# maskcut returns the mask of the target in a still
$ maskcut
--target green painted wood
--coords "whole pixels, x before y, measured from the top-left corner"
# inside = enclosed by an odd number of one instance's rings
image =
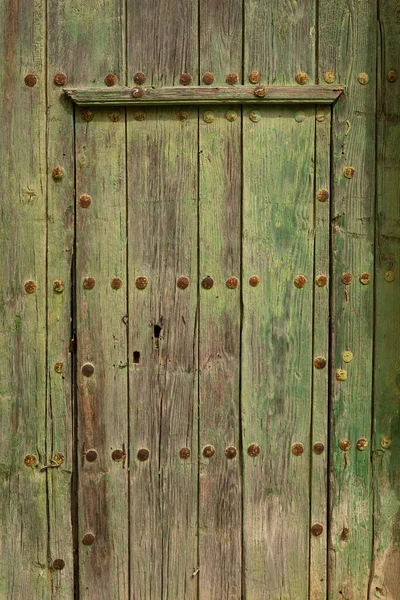
[[[310,459],[312,372],[313,358],[312,354],[314,218],[314,159],[315,109],[302,107],[300,111],[287,107],[258,107],[255,120],[252,111],[244,110],[243,253],[242,277],[243,313],[242,350],[242,414],[244,481],[244,559],[246,596],[255,600],[267,598],[307,598],[308,592],[310,491],[308,483],[310,476]],[[300,274],[308,280],[303,288],[297,288],[294,282]],[[260,447],[260,455],[253,457],[248,453],[254,443]],[[302,444],[303,453],[296,457],[292,451],[297,444]],[[259,284],[254,287],[249,283],[252,277],[259,277]]]
[[[46,177],[46,133],[45,3],[40,0],[25,5],[14,0],[0,5],[2,32],[0,46],[0,71],[2,142],[0,146],[1,168],[1,199],[0,241],[1,251],[0,294],[1,341],[0,346],[1,373],[0,392],[1,413],[0,426],[0,525],[2,533],[0,544],[0,597],[9,600],[20,598],[51,598],[51,576],[48,559],[46,482],[47,470],[42,470],[47,458],[46,437],[46,225],[47,182]],[[35,74],[38,82],[32,88],[24,84],[26,74]],[[26,293],[25,286],[28,281],[34,281],[37,289],[27,288],[34,293]]]
[[[399,309],[400,287],[399,267],[400,263],[400,236],[399,175],[400,163],[398,142],[399,138],[400,94],[399,80],[400,30],[399,22],[394,16],[399,9],[398,2],[379,2],[380,48],[378,108],[377,187],[375,280],[376,318],[375,324],[374,409],[373,465],[374,473],[374,559],[372,564],[370,598],[396,598],[400,588],[400,358],[399,351],[400,313]]]
[[[346,98],[335,106],[332,130],[332,251],[333,259],[331,285],[332,299],[331,397],[330,474],[330,567],[329,598],[336,599],[340,595],[350,598],[367,597],[372,547],[372,510],[370,450],[371,442],[373,314],[373,285],[361,283],[360,274],[367,273],[373,278],[374,210],[375,188],[375,142],[376,50],[376,1],[355,0],[350,3],[345,0],[334,3],[322,0],[319,7],[319,75],[321,82],[325,77],[346,86]],[[357,443],[362,437],[368,441],[368,448],[362,451],[357,449]],[[342,440],[349,440],[352,447],[344,452],[339,445]],[[350,284],[343,283],[342,276],[349,272],[353,278]],[[350,363],[343,356],[343,352],[351,352],[354,358]],[[349,45],[357,49],[349,60]],[[370,81],[364,85],[365,79],[360,73],[366,73]],[[341,369],[348,378],[341,382]],[[354,168],[354,177],[351,171],[345,171],[346,166]]]

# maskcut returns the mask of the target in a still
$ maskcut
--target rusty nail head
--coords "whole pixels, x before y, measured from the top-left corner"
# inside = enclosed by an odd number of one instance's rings
[[[37,76],[34,74],[27,74],[24,79],[25,85],[29,87],[34,87],[36,84],[38,80]]]
[[[83,282],[83,285],[84,289],[88,290],[92,290],[95,286],[95,279],[92,277],[86,277]]]
[[[250,457],[257,457],[260,453],[260,446],[256,444],[250,444],[247,451]]]
[[[133,78],[135,83],[139,85],[141,85],[145,83],[146,79],[146,77],[144,73],[142,72],[136,72]]]
[[[338,369],[336,372],[336,379],[339,381],[346,381],[347,379],[347,371],[343,369]]]
[[[116,277],[112,279],[111,284],[111,288],[115,290],[117,290],[121,288],[122,286],[122,281],[120,278]]]
[[[352,283],[353,279],[353,275],[349,272],[344,272],[341,277],[341,281],[346,285],[350,285]]]
[[[87,208],[90,206],[91,202],[91,196],[87,194],[82,194],[79,199],[79,203],[82,208]]]
[[[137,277],[135,284],[138,289],[144,289],[147,287],[148,283],[148,279],[144,276],[139,276],[141,277]]]
[[[81,112],[81,116],[83,120],[88,122],[91,121],[92,121],[93,117],[94,116],[92,111],[89,109],[83,109]]]
[[[237,83],[238,83],[239,77],[237,73],[231,72],[226,77],[226,81],[229,85],[233,85]]]
[[[326,73],[325,71],[324,79],[326,83],[333,83],[335,80],[335,73],[332,71],[327,71]]]
[[[54,364],[54,368],[55,372],[60,374],[62,371],[63,366],[63,362],[57,362]]]
[[[110,87],[116,85],[117,81],[117,78],[115,74],[110,73],[109,75],[108,73],[104,79],[104,83],[108,86]]]
[[[253,122],[259,122],[261,117],[258,111],[253,111],[255,110],[251,111],[250,111],[249,115],[249,119]]]
[[[207,123],[212,123],[214,120],[214,115],[212,111],[205,111],[203,114],[203,121]]]
[[[149,450],[145,448],[143,448],[138,451],[137,456],[138,460],[143,462],[147,460],[149,457]]]
[[[368,448],[368,440],[365,438],[359,438],[357,441],[356,446],[359,451],[362,451]]]
[[[91,533],[88,533],[83,537],[82,542],[83,544],[89,546],[93,544],[95,540],[95,536]]]
[[[304,112],[297,112],[294,117],[296,121],[297,122],[299,123],[303,122],[306,118],[306,116]]]
[[[303,85],[307,83],[308,79],[308,74],[305,72],[298,72],[296,75],[296,82],[301,85]]]
[[[354,356],[352,352],[348,350],[343,352],[342,357],[343,361],[347,363],[351,362],[354,358]]]
[[[225,451],[225,454],[228,459],[232,459],[236,457],[237,451],[235,447],[231,446],[232,447],[227,447]]]
[[[188,459],[190,456],[190,449],[186,447],[182,447],[180,451],[180,458],[183,459]]]
[[[342,439],[339,443],[339,447],[342,451],[346,452],[347,451],[351,448],[351,444],[350,440],[346,439]]]
[[[299,289],[304,287],[307,281],[306,277],[303,275],[299,275],[295,278],[294,283],[294,285]]]
[[[60,465],[64,463],[65,457],[63,453],[56,453],[53,458],[54,462],[58,465]]]
[[[98,454],[96,450],[95,449],[91,449],[86,452],[85,457],[88,462],[93,462],[97,460]]]
[[[349,536],[349,528],[345,527],[344,527],[341,534],[341,540],[346,541],[344,540],[348,540]]]
[[[260,280],[259,280],[258,276],[253,275],[249,280],[249,283],[251,287],[255,287],[258,286]]]
[[[303,444],[299,443],[296,443],[292,445],[292,452],[295,456],[299,456],[303,454],[304,450],[304,448]]]
[[[58,181],[62,179],[64,175],[64,172],[62,168],[58,166],[59,167],[55,167],[52,172],[53,179]]]
[[[326,119],[326,114],[322,113],[318,113],[316,116],[316,120],[319,122],[324,122]]]
[[[389,70],[387,77],[388,81],[392,83],[397,81],[398,76],[396,71],[394,70]]]
[[[33,294],[36,290],[37,289],[37,285],[35,281],[32,280],[28,280],[24,285],[25,292],[29,294]]]
[[[349,179],[353,178],[354,174],[355,174],[355,170],[353,167],[349,166],[345,166],[344,169],[344,176]]]
[[[253,92],[256,97],[265,97],[266,95],[266,90],[265,86],[261,85],[256,87]]]
[[[319,190],[317,194],[317,199],[321,202],[326,202],[329,198],[329,193],[327,189],[323,188]]]
[[[188,277],[184,276],[180,276],[177,280],[177,287],[181,289],[186,289],[189,285],[190,281]]]
[[[214,283],[213,279],[209,276],[206,276],[202,281],[202,287],[207,290],[212,288]]]
[[[315,368],[320,370],[325,368],[326,364],[326,359],[323,357],[318,357],[314,359],[314,364]]]
[[[311,533],[315,536],[320,536],[323,532],[323,527],[321,524],[317,523],[315,524],[313,524],[311,528]]]
[[[59,86],[65,85],[67,82],[67,75],[63,72],[58,72],[54,77],[54,83]]]
[[[24,462],[27,467],[32,467],[36,465],[37,463],[37,458],[33,455],[26,455],[24,459]]]
[[[65,565],[65,563],[63,559],[56,559],[53,561],[53,565],[52,565],[54,570],[60,570],[64,569]]]
[[[90,377],[93,375],[94,371],[94,367],[93,365],[89,363],[85,363],[82,367],[82,374],[86,377]]]
[[[238,285],[238,279],[235,277],[229,277],[226,281],[226,286],[230,289],[236,289]]]
[[[316,278],[316,282],[319,287],[323,287],[327,284],[328,278],[326,274],[321,274]]]
[[[313,447],[315,454],[319,455],[323,453],[325,448],[324,444],[321,442],[316,442]]]
[[[203,83],[207,85],[210,85],[215,81],[214,74],[210,72],[207,72],[203,74],[202,79]]]
[[[180,111],[177,113],[177,117],[179,121],[183,121],[187,120],[189,115],[187,111]]]
[[[393,282],[395,278],[395,274],[394,271],[390,270],[388,270],[387,272],[386,270],[384,277],[387,282]]]
[[[132,97],[135,98],[141,98],[144,96],[144,92],[143,88],[133,88],[132,91]]]
[[[358,76],[358,82],[362,85],[366,85],[369,81],[369,77],[367,73],[365,72],[361,72]]]
[[[56,279],[53,284],[53,288],[56,293],[62,293],[64,289],[64,282],[60,279]]]
[[[204,457],[209,458],[210,458],[215,454],[215,450],[214,446],[210,445],[208,445],[204,447],[203,452]]]
[[[125,454],[123,450],[119,449],[115,449],[112,453],[112,460],[116,462],[120,461],[124,458]]]
[[[180,77],[180,83],[185,86],[189,85],[192,82],[193,78],[191,74],[189,73],[182,73]]]
[[[144,121],[145,119],[145,114],[142,112],[135,112],[134,117],[136,121]]]
[[[386,436],[381,439],[381,445],[384,449],[388,449],[390,448],[392,444],[392,440]]]
[[[257,71],[251,71],[249,75],[249,81],[254,84],[259,83],[261,79],[261,73]]]
[[[360,274],[359,278],[360,282],[364,285],[368,285],[370,282],[370,275],[368,272],[364,272]]]
[[[237,118],[237,114],[235,111],[231,110],[226,113],[226,119],[230,122],[234,122]]]
[[[120,112],[116,111],[111,111],[108,113],[108,117],[111,122],[118,122],[120,119]]]

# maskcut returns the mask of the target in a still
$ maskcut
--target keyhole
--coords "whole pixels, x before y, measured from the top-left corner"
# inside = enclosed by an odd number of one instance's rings
[[[140,352],[138,351],[134,351],[133,354],[133,362],[137,364],[140,362]]]

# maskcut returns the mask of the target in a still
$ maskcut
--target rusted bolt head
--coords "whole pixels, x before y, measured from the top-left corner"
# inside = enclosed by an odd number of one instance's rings
[[[28,294],[32,294],[36,291],[37,287],[37,286],[36,282],[32,280],[29,280],[25,282],[24,287],[26,293]]]
[[[381,440],[381,445],[384,449],[388,449],[390,448],[392,444],[392,440],[391,439],[387,437],[383,437]]]
[[[261,118],[260,113],[257,111],[252,110],[249,114],[249,119],[253,122],[259,122]]]
[[[323,287],[327,284],[328,278],[326,274],[319,274],[316,279],[316,283],[319,287]]]
[[[214,283],[213,279],[209,276],[206,276],[202,281],[202,287],[207,290],[212,288],[214,284]]]
[[[347,379],[347,371],[343,369],[338,369],[336,372],[336,379],[339,381],[346,381]]]
[[[37,464],[37,460],[36,456],[29,454],[30,455],[26,455],[24,459],[24,464],[28,467],[32,467],[36,465]]]
[[[59,558],[60,559],[55,559],[52,566],[54,570],[60,570],[64,569],[65,565],[65,561],[64,560]]]
[[[182,447],[180,451],[180,458],[185,460],[189,458],[190,456],[190,449],[186,447]]]
[[[233,85],[237,83],[238,83],[239,77],[237,73],[231,72],[226,77],[226,81],[229,85]]]
[[[388,81],[392,83],[396,82],[398,77],[398,75],[396,71],[394,70],[389,70],[387,76]]]
[[[363,438],[359,438],[356,443],[356,446],[359,451],[363,451],[367,449],[368,447],[368,441],[367,439],[362,437]]]
[[[361,72],[358,76],[358,82],[362,85],[366,85],[369,81],[369,77],[367,73],[365,72]]]
[[[94,277],[89,276],[84,279],[83,284],[84,289],[88,290],[92,290],[95,286],[95,282],[96,284]]]
[[[260,280],[259,280],[258,276],[254,275],[249,279],[249,285],[252,287],[257,287],[259,283]]]
[[[37,83],[38,79],[36,75],[29,73],[31,74],[27,74],[24,79],[25,85],[29,87],[34,87]]]
[[[93,365],[89,363],[85,363],[82,367],[81,372],[82,370],[82,374],[86,377],[90,377],[93,375],[94,371],[94,367]]]
[[[135,112],[134,117],[136,121],[144,121],[145,119],[145,113],[143,112]]]
[[[207,458],[211,458],[215,453],[215,449],[214,446],[210,445],[208,445],[204,447],[203,452],[203,456]]]
[[[177,113],[177,117],[179,121],[184,121],[188,119],[189,113],[186,111],[180,111]]]
[[[181,289],[186,289],[189,285],[190,281],[188,277],[184,276],[180,276],[177,280],[177,287]]]
[[[346,284],[344,285],[349,285],[352,283],[353,279],[353,275],[349,272],[346,272],[342,274],[341,279],[342,283]]]
[[[355,170],[353,167],[349,166],[345,166],[344,169],[344,176],[348,179],[354,178]]]
[[[108,73],[104,79],[104,83],[108,86],[110,87],[116,85],[117,81],[117,78],[115,74],[110,73],[109,75]]]
[[[352,352],[348,350],[343,352],[342,357],[343,361],[347,363],[351,362],[354,358],[354,356]]]
[[[67,75],[63,72],[58,72],[54,77],[54,83],[59,86],[65,85],[67,82]]]
[[[297,83],[301,85],[303,85],[307,83],[308,79],[308,74],[305,72],[298,72],[295,78]]]
[[[311,533],[315,536],[320,536],[323,532],[323,528],[322,524],[316,523],[311,526]]]
[[[122,460],[124,458],[125,454],[123,450],[119,449],[115,449],[112,453],[112,455],[111,456],[113,461],[118,462]]]
[[[135,83],[139,85],[141,85],[145,83],[146,79],[146,77],[144,73],[142,72],[136,72],[133,78]]]
[[[299,275],[295,278],[294,282],[294,285],[299,289],[304,287],[307,281],[306,277],[303,275]]]
[[[325,113],[318,113],[316,116],[317,123],[318,122],[324,122],[326,120],[327,116]]]
[[[203,114],[203,121],[207,123],[212,123],[214,120],[214,113],[211,111],[205,111]]]
[[[304,450],[304,448],[303,444],[299,443],[296,443],[292,445],[292,452],[295,456],[299,456],[303,454]]]
[[[81,112],[81,116],[82,120],[87,121],[87,122],[92,121],[94,115],[92,111],[89,109],[83,109]]]
[[[326,202],[329,198],[329,193],[327,189],[323,188],[324,189],[320,189],[317,194],[317,199],[321,202]]]
[[[234,122],[237,118],[237,116],[238,116],[236,112],[232,110],[228,111],[227,110],[225,117],[226,115],[226,119],[230,122]]]
[[[117,290],[121,288],[122,286],[122,281],[120,278],[116,277],[111,280],[111,288],[115,290]]]
[[[132,91],[132,97],[138,99],[142,98],[144,95],[144,89],[142,88],[133,88]]]
[[[65,458],[64,454],[59,452],[54,455],[53,460],[57,465],[60,465],[64,463]]]
[[[395,278],[395,274],[394,271],[390,270],[388,270],[387,272],[386,270],[384,277],[387,282],[393,282]]]
[[[120,112],[118,111],[111,111],[108,113],[108,117],[111,122],[118,122],[120,119]]]
[[[257,71],[251,71],[249,75],[249,81],[254,84],[259,83],[261,79],[261,73]]]
[[[368,272],[364,272],[360,274],[359,278],[360,282],[364,285],[366,285],[370,284],[370,275]]]
[[[62,179],[64,175],[64,172],[62,168],[58,166],[53,169],[52,174],[54,180],[58,181]]]
[[[136,278],[135,284],[138,290],[139,289],[144,289],[147,287],[148,283],[148,279],[144,276],[140,276]]]
[[[86,533],[88,534],[85,534],[82,540],[82,543],[85,545],[89,546],[93,544],[95,540],[95,536],[91,533]]]
[[[320,370],[325,368],[326,364],[326,359],[323,357],[318,357],[314,359],[314,364],[315,368]]]
[[[304,121],[306,118],[306,116],[304,112],[297,112],[294,117],[296,122],[300,123]]]
[[[341,439],[339,443],[339,447],[342,451],[346,452],[347,451],[351,448],[351,444],[350,440],[346,439]]]
[[[313,447],[315,454],[319,455],[323,453],[325,448],[324,444],[321,442],[316,442]]]
[[[94,449],[90,449],[85,453],[85,457],[88,462],[94,462],[97,460],[98,454],[96,450]]]
[[[87,194],[82,194],[79,199],[79,203],[82,208],[88,208],[91,204],[91,200],[92,202],[91,196]]]
[[[349,536],[349,528],[345,527],[344,527],[341,534],[341,540],[345,541],[348,540]]]
[[[229,277],[226,281],[226,286],[230,289],[236,289],[238,285],[238,278],[234,277]]]
[[[253,457],[257,457],[260,453],[260,446],[256,444],[250,444],[247,451],[249,456]]]
[[[207,72],[203,74],[202,79],[203,83],[207,85],[211,85],[213,83],[215,79],[214,74],[210,72]]]
[[[266,96],[266,90],[265,86],[261,85],[256,87],[253,92],[254,96],[258,97],[262,97],[261,98]]]
[[[181,84],[185,86],[190,85],[193,79],[192,75],[189,73],[182,73],[179,80]]]
[[[324,79],[326,83],[333,83],[335,80],[335,73],[332,71],[326,71],[324,75]]]
[[[137,453],[137,456],[138,460],[143,462],[149,459],[149,450],[145,448],[141,448]]]
[[[63,366],[63,362],[56,362],[54,365],[54,369],[56,373],[60,374],[62,372]]]
[[[227,447],[225,451],[225,454],[228,459],[232,459],[236,457],[237,453],[237,451],[235,447],[231,446],[232,447]]]
[[[64,290],[64,282],[60,279],[58,279],[53,282],[53,286],[54,292],[58,293],[62,293]]]

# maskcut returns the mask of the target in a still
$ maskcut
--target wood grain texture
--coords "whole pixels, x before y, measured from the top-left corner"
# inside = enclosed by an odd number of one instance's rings
[[[46,107],[45,60],[45,3],[39,0],[26,6],[16,0],[1,3],[0,16],[2,31],[0,46],[0,71],[2,142],[0,146],[1,168],[1,210],[0,228],[1,264],[0,277],[1,367],[0,400],[1,417],[0,422],[0,523],[2,534],[0,544],[0,597],[6,600],[21,598],[51,598],[51,573],[48,562],[46,481],[48,470],[40,470],[46,463],[46,208],[47,195],[45,140]],[[25,85],[24,78],[29,72],[38,78],[33,88]],[[35,293],[25,293],[24,286],[29,279],[37,285]],[[35,456],[35,466],[26,466],[23,461],[28,454]]]
[[[315,109],[301,107],[302,117],[298,123],[298,110],[287,107],[258,107],[258,123],[249,119],[249,110],[244,110],[243,257],[242,408],[244,483],[244,544],[245,594],[253,600],[282,597],[304,599],[308,596],[310,465],[312,350],[314,220],[313,214]],[[248,446],[256,443],[261,449],[259,456],[253,457],[248,454]],[[300,289],[293,284],[298,275],[304,275],[308,282]],[[305,452],[297,457],[291,452],[293,444],[302,444]],[[253,276],[259,277],[259,284],[254,288],[248,283]]]
[[[378,108],[377,186],[375,287],[376,311],[375,332],[374,409],[373,467],[374,471],[374,555],[370,579],[370,598],[396,599],[400,588],[400,353],[399,349],[400,315],[399,305],[400,293],[400,208],[399,204],[400,180],[399,134],[400,130],[400,93],[399,80],[389,81],[391,70],[399,74],[400,38],[400,3],[396,1],[384,2],[379,3],[380,47],[380,68],[378,72]]]
[[[319,8],[319,75],[321,82],[330,72],[337,82],[346,86],[346,97],[335,107],[332,131],[332,251],[333,259],[331,285],[332,301],[331,397],[330,476],[330,565],[329,598],[336,599],[340,595],[348,599],[367,597],[372,547],[372,509],[370,449],[371,443],[373,312],[373,285],[363,285],[359,278],[362,272],[373,276],[375,173],[375,159],[376,33],[376,1],[345,0],[334,3],[321,0]],[[362,452],[357,449],[357,442],[361,437],[368,440],[368,448]],[[351,441],[351,450],[342,451],[338,445],[343,439]],[[342,282],[342,273],[352,273],[353,279],[349,285]],[[360,73],[367,73],[369,81],[365,86],[358,81]],[[338,369],[344,369],[347,380],[341,381],[336,378]],[[345,167],[354,167],[354,176],[347,178],[344,174]],[[355,358],[347,363],[342,354],[350,350]],[[349,61],[348,44],[357,49]]]

